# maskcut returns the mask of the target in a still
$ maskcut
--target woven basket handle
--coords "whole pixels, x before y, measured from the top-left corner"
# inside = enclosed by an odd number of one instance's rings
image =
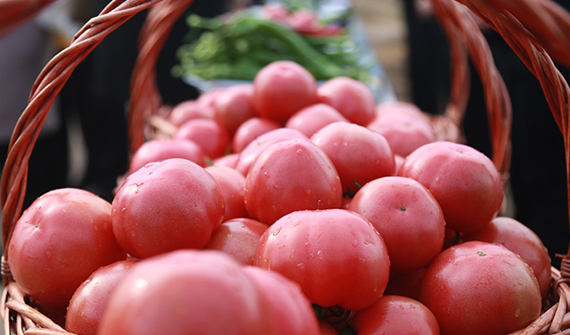
[[[2,269],[3,280],[6,284],[11,278],[6,261],[8,254],[8,246],[14,226],[22,211],[27,182],[28,162],[35,143],[52,104],[73,71],[84,58],[110,33],[139,12],[161,1],[162,0],[112,0],[99,15],[91,19],[78,31],[71,44],[65,49],[54,57],[44,68],[36,80],[31,91],[28,104],[18,120],[10,141],[8,154],[0,184],[0,200],[2,208],[2,240],[3,244]]]

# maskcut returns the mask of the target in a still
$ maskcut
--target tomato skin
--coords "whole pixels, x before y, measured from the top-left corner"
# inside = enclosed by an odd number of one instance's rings
[[[377,300],[373,305],[363,310],[357,312],[351,322],[358,335],[398,335],[402,334],[417,335],[440,335],[440,330],[437,320],[431,311],[419,301],[407,297],[392,295],[384,295]]]
[[[299,210],[339,208],[342,202],[342,189],[340,179],[332,162],[324,152],[308,140],[302,139],[295,139],[276,143],[270,146],[262,152],[252,165],[246,177],[244,192],[244,198],[246,209],[251,217],[269,225],[288,213]]]
[[[191,334],[266,335],[275,333],[269,302],[254,280],[245,273],[241,265],[222,252],[206,250],[178,250],[143,260],[132,268],[116,288],[111,296],[98,332],[99,335],[138,335],[165,334],[174,335]]]
[[[348,122],[348,120],[334,108],[328,105],[321,103],[317,103],[300,110],[289,118],[285,125],[286,128],[296,129],[308,137],[310,137],[316,132],[327,125],[336,122]]]
[[[222,222],[225,211],[225,204],[221,189],[214,179],[205,169],[194,163],[183,159],[170,159],[149,164],[129,175],[114,197],[112,204],[112,216],[113,230],[120,245],[133,257],[144,258],[181,248],[203,248],[208,242],[212,233]]]
[[[194,142],[189,140],[173,139],[168,139],[160,140],[156,139],[147,141],[141,145],[134,154],[131,160],[128,173],[131,174],[148,163],[160,161],[171,158],[182,158],[187,159],[201,166],[206,166],[206,154],[199,145]]]
[[[71,188],[64,188],[50,191],[39,197],[25,210],[16,224],[9,244],[8,260],[12,274],[25,294],[37,304],[42,312],[54,317],[64,316],[68,303],[77,287],[97,268],[126,258],[126,253],[119,246],[113,234],[111,219],[111,204],[88,191]]]
[[[374,117],[376,112],[376,103],[373,95],[369,88],[363,83],[355,79],[347,77],[335,77],[324,82],[318,89],[318,98],[319,102],[327,104],[339,111],[345,118],[352,122],[365,127]]]
[[[269,226],[256,220],[248,218],[235,218],[223,222],[217,230],[213,233],[211,238],[205,249],[219,250],[229,254],[240,263],[244,265],[252,265],[257,245],[262,235]]]
[[[354,195],[360,187],[373,180],[379,178],[393,175],[395,167],[395,160],[391,149],[387,141],[383,136],[364,127],[353,123],[341,122],[335,122],[324,127],[315,133],[310,139],[313,143],[327,154],[332,161],[340,177],[344,194]]]
[[[216,122],[224,127],[230,135],[233,135],[241,124],[251,118],[256,116],[258,114],[253,107],[252,99],[253,97],[253,84],[240,84],[228,87],[217,95],[214,104],[215,109],[214,118]]]
[[[176,139],[190,140],[199,145],[207,156],[211,159],[215,159],[224,155],[228,149],[231,140],[228,131],[216,122],[210,119],[195,119],[183,123],[178,129],[174,137]]]
[[[500,244],[519,255],[532,269],[538,281],[543,299],[546,299],[550,289],[552,279],[551,260],[548,251],[538,236],[532,230],[513,218],[507,217],[497,217],[492,220],[491,224],[480,230],[475,232],[462,234],[462,241],[480,241]]]
[[[220,187],[224,198],[225,206],[224,221],[240,217],[247,217],[248,215],[245,206],[244,197],[245,177],[235,169],[228,167],[217,165],[205,167],[205,170],[211,174]]]
[[[297,130],[285,128],[279,128],[267,132],[257,137],[248,144],[241,152],[236,165],[236,170],[246,176],[250,170],[251,166],[260,154],[267,148],[273,144],[283,141],[293,139],[309,139]]]
[[[317,82],[310,72],[300,65],[291,61],[275,61],[266,66],[259,71],[254,78],[253,83],[254,87],[253,102],[254,107],[258,112],[260,116],[272,119],[280,123],[284,123],[295,113],[301,109],[317,102]]]
[[[274,321],[276,332],[272,335],[320,335],[320,332],[317,319],[310,302],[302,292],[297,284],[275,271],[269,271],[253,266],[246,266],[243,271],[256,281],[257,285],[266,295],[270,303],[270,308],[274,317]]]
[[[391,176],[376,179],[363,186],[355,195],[348,209],[365,217],[378,229],[386,244],[390,256],[392,273],[403,273],[411,271],[427,266],[442,251],[445,235],[445,222],[442,210],[435,198],[423,185],[413,179],[395,176]]]
[[[418,181],[430,190],[442,208],[448,228],[461,232],[467,232],[479,230],[488,225],[498,213],[502,205],[504,192],[500,174],[491,160],[482,153],[469,146],[457,143],[445,141],[437,141],[422,146],[407,156],[402,166],[398,172],[399,176],[409,177]]]
[[[173,107],[173,108],[168,115],[167,120],[171,123],[177,127],[190,120],[195,119],[212,119],[214,116],[214,108],[200,101],[196,100],[188,100],[180,103]]]
[[[246,147],[254,140],[258,137],[267,132],[281,128],[281,125],[275,121],[267,118],[253,117],[244,122],[239,126],[234,135],[232,141],[232,152],[239,153]]]
[[[351,211],[340,209],[330,209],[328,210],[315,210],[297,211],[286,215],[270,226],[261,238],[256,250],[254,265],[277,272],[298,283],[304,293],[312,303],[324,307],[339,306],[348,310],[359,310],[368,307],[381,296],[388,282],[390,263],[386,246],[379,233],[365,218]]]
[[[501,245],[471,240],[445,250],[430,264],[423,277],[420,289],[420,301],[432,311],[438,320],[442,335],[462,334],[469,335],[493,335],[506,334],[524,328],[541,314],[541,296],[537,280],[529,266],[517,255]]]
[[[112,291],[131,268],[131,267],[139,261],[133,259],[129,259],[112,263],[98,269],[85,281],[80,285],[71,298],[67,312],[65,329],[70,332],[85,335],[96,335],[98,327]]]

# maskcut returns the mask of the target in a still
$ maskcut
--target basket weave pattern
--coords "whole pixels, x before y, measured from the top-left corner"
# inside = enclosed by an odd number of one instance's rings
[[[153,117],[166,115],[168,107],[162,105],[155,78],[156,61],[174,22],[184,13],[192,0],[112,0],[101,14],[91,19],[76,35],[71,45],[53,58],[46,66],[32,87],[29,102],[13,132],[8,157],[0,184],[0,199],[2,206],[3,243],[2,274],[5,286],[0,313],[5,323],[5,334],[71,334],[26,304],[25,297],[12,277],[6,259],[12,230],[21,213],[27,179],[27,164],[35,142],[52,103],[75,68],[108,34],[140,11],[151,8],[141,34],[139,58],[135,67],[131,83],[131,104],[129,108],[129,131],[132,153],[148,138],[155,136],[148,124]],[[568,125],[570,89],[552,59],[570,67],[570,38],[565,32],[570,31],[570,15],[548,0],[526,0],[513,3],[509,0],[459,0],[465,7],[452,0],[431,0],[435,14],[449,39],[452,64],[452,87],[449,104],[443,116],[434,118],[434,124],[440,132],[440,138],[462,141],[461,126],[469,93],[468,55],[473,62],[484,86],[489,119],[489,126],[493,148],[493,160],[507,183],[510,160],[511,105],[505,85],[496,68],[484,37],[467,7],[493,29],[501,34],[541,83],[557,123],[563,133],[568,157],[570,148],[570,130]],[[527,328],[512,334],[570,334],[570,330],[562,330],[570,325],[570,315],[568,310],[570,263],[566,254],[560,270],[552,268],[551,302],[540,318]],[[28,3],[47,3],[48,1],[29,1]]]

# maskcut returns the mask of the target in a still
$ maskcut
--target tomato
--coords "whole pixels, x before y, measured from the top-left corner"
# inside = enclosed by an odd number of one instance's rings
[[[379,114],[374,120],[367,125],[368,128],[383,135],[387,140],[395,154],[405,157],[418,148],[423,145],[436,141],[436,133],[433,127],[429,121],[420,116],[414,115],[410,113],[393,113]]]
[[[132,259],[115,262],[98,269],[92,274],[77,288],[70,301],[67,311],[65,329],[70,332],[85,335],[96,335],[103,313],[107,305],[110,295],[119,282],[137,261]]]
[[[206,166],[206,154],[199,145],[194,142],[189,140],[173,139],[166,139],[160,140],[150,140],[143,143],[132,156],[128,173],[132,173],[149,163],[156,162],[171,158],[181,158],[189,160],[201,166]]]
[[[388,282],[390,262],[386,246],[381,236],[371,223],[357,213],[341,209],[297,211],[286,215],[270,226],[262,236],[256,250],[254,265],[279,273],[299,284],[303,292],[312,303],[324,307],[338,306],[348,310],[359,310],[368,307],[382,295]]]
[[[247,217],[247,212],[245,206],[244,197],[245,177],[235,169],[218,165],[213,165],[205,168],[214,178],[220,187],[224,198],[225,208],[224,221],[234,218],[241,217]]]
[[[384,294],[387,295],[396,295],[408,297],[417,300],[419,300],[420,287],[421,281],[425,272],[427,269],[427,267],[423,267],[406,273],[392,273]]]
[[[302,109],[289,118],[285,125],[285,127],[298,130],[306,136],[310,137],[317,131],[325,126],[334,122],[348,122],[348,120],[332,107],[326,104],[318,103]]]
[[[537,280],[529,266],[517,255],[501,245],[476,241],[471,241],[454,246],[442,252],[428,267],[423,277],[420,289],[420,301],[432,311],[438,320],[442,335],[454,334],[481,335],[505,334],[522,329],[537,318],[541,313],[541,295]]]
[[[439,141],[424,145],[408,155],[399,171],[398,175],[411,178],[418,181],[430,190],[442,208],[448,228],[462,232],[476,231],[488,225],[498,213],[502,205],[504,192],[501,176],[494,164],[489,158],[479,151],[467,145],[445,141]]]
[[[332,325],[327,322],[323,320],[319,320],[320,335],[338,335],[338,333]]]
[[[203,248],[208,242],[212,233],[222,222],[225,211],[225,204],[221,189],[212,176],[205,169],[190,161],[182,159],[170,159],[159,162],[150,163],[128,176],[117,192],[112,203],[112,218],[113,230],[120,245],[133,257],[144,258],[182,248]]]
[[[216,122],[210,119],[195,119],[186,122],[179,127],[174,137],[177,139],[191,140],[200,146],[204,152],[210,159],[214,159],[223,156],[228,150],[231,140],[228,131]]]
[[[50,191],[39,197],[22,214],[15,226],[8,248],[8,260],[13,277],[24,292],[42,312],[55,319],[65,315],[65,311],[74,292],[97,268],[126,258],[126,253],[119,246],[113,234],[111,219],[111,204],[99,197],[87,191],[71,188],[64,188]]]
[[[255,252],[258,242],[265,231],[269,226],[256,220],[248,218],[234,218],[223,222],[217,230],[213,233],[209,242],[205,247],[205,249],[219,250],[227,253],[243,265],[252,265]]]
[[[223,156],[217,158],[212,161],[213,165],[220,166],[222,166],[234,169],[236,168],[236,165],[239,158],[239,154],[235,153],[231,154],[227,154]]]
[[[302,292],[297,284],[275,271],[269,271],[253,266],[245,266],[244,270],[246,274],[256,281],[257,285],[266,295],[270,303],[270,308],[274,317],[273,322],[277,331],[272,335],[320,335],[318,321],[309,300]]]
[[[313,143],[327,154],[332,161],[339,175],[342,185],[344,194],[354,195],[360,187],[364,185],[368,182],[377,178],[393,175],[395,167],[395,161],[394,156],[388,143],[383,136],[357,124],[344,122],[335,122],[324,127],[315,133],[310,139]]]
[[[264,149],[278,142],[293,139],[308,139],[305,135],[296,130],[285,128],[278,128],[264,133],[253,140],[242,150],[236,164],[236,170],[237,170],[244,175],[247,175],[253,163]]]
[[[439,335],[440,333],[438,322],[433,313],[424,305],[418,301],[407,297],[392,295],[384,295],[377,300],[373,305],[356,313],[351,323],[358,335],[374,335],[378,334],[389,335],[398,335],[402,334],[417,335]]]
[[[285,60],[281,61],[275,61],[264,67],[255,75],[253,82],[254,88],[253,101],[254,107],[258,112],[260,116],[269,118],[281,123],[285,123],[292,115],[301,109],[313,104],[317,102],[317,84],[316,80],[310,72],[300,65],[294,62]]]
[[[175,335],[190,334],[264,335],[275,334],[274,326],[271,322],[273,315],[264,292],[250,276],[243,271],[243,267],[229,256],[219,251],[193,250],[178,250],[146,259],[135,265],[117,286],[110,298],[98,332],[99,335],[137,335],[164,334]]]
[[[424,186],[415,180],[409,178],[394,176],[376,179],[363,186],[355,195],[348,209],[360,214],[369,220],[376,228],[382,236],[386,244],[391,262],[391,273],[403,273],[411,271],[427,266],[441,251],[444,243],[445,233],[445,222],[442,210],[435,198]]]
[[[175,126],[179,126],[188,121],[194,119],[212,119],[214,115],[214,111],[213,107],[195,100],[186,100],[174,106],[168,115],[167,120]]]
[[[281,125],[275,121],[267,118],[254,117],[246,121],[239,126],[234,135],[232,141],[232,152],[239,153],[251,142],[261,135],[270,131],[281,128]]]
[[[269,225],[286,214],[299,210],[339,208],[343,197],[340,179],[331,161],[324,152],[308,140],[304,139],[294,139],[276,143],[270,146],[262,152],[252,165],[246,177],[244,192],[244,198],[246,209],[250,216]]]
[[[536,233],[520,222],[510,217],[496,217],[490,224],[481,230],[475,232],[462,234],[463,241],[480,241],[500,244],[519,255],[532,269],[539,283],[543,299],[546,298],[549,292],[552,278],[551,261],[548,251]]]
[[[318,89],[318,98],[319,102],[327,104],[339,111],[344,117],[350,121],[359,125],[365,126],[374,118],[376,111],[376,104],[374,96],[369,88],[363,83],[355,79],[347,77],[335,77],[324,82]]]
[[[216,122],[224,127],[230,135],[233,135],[241,124],[251,118],[256,116],[258,113],[254,110],[252,101],[253,95],[253,84],[240,84],[231,86],[218,94],[214,102],[215,109],[214,118]]]

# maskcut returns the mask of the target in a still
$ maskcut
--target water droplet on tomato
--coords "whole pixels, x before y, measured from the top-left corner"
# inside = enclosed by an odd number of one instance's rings
[[[281,231],[281,227],[279,227],[275,229],[272,233],[273,236],[277,236],[280,232]]]
[[[127,209],[128,208],[124,207],[121,209],[121,213],[122,211],[123,213],[127,211]]]
[[[265,177],[270,178],[270,174],[267,172],[265,172],[263,173]]]
[[[358,241],[357,240],[353,240],[352,245],[352,246],[356,248],[358,245]]]
[[[299,155],[302,155],[303,153],[302,149],[299,149],[295,152]]]
[[[320,250],[318,250],[317,253],[317,258],[322,259],[323,259],[324,255],[322,251]]]
[[[305,264],[303,263],[298,263],[297,266],[297,268],[301,270],[305,269]]]

